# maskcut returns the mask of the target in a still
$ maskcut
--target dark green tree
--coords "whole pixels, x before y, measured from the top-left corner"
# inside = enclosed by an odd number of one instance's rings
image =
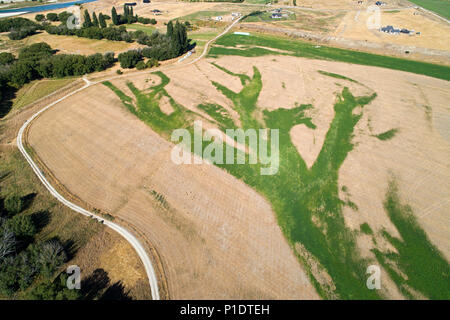
[[[27,298],[31,300],[78,300],[82,298],[82,296],[79,290],[72,290],[68,289],[66,283],[68,278],[67,274],[61,273],[53,282],[49,281],[43,282],[36,286],[28,293]]]
[[[106,28],[107,26],[105,18],[103,14],[101,12],[99,15],[99,26],[102,28]]]
[[[14,55],[8,52],[1,52],[0,55],[0,66],[3,65],[9,64],[15,61]]]
[[[67,20],[71,15],[72,14],[66,11],[64,11],[58,14],[58,18],[61,23],[66,24]]]
[[[35,20],[41,22],[39,21],[43,21],[45,18],[46,17],[42,14],[38,14],[35,16]]]
[[[99,26],[99,21],[95,12],[93,12],[92,19],[93,26],[98,28],[100,25]]]
[[[9,219],[5,222],[6,227],[10,229],[17,237],[31,237],[35,235],[36,229],[34,224],[30,215],[25,215],[21,214],[23,215],[17,215]]]
[[[12,215],[16,214],[22,211],[23,207],[23,202],[20,196],[19,196],[15,194],[8,196],[4,201],[4,208]]]
[[[115,7],[112,7],[111,13],[112,21],[114,25],[118,25],[119,23],[119,18],[116,11]]]
[[[87,9],[86,11],[85,9],[84,13],[84,17],[83,28],[93,27],[91,26],[93,26],[90,15]]]
[[[43,276],[47,278],[51,278],[56,270],[67,260],[67,257],[63,247],[59,241],[55,240],[51,240],[44,243],[40,245],[39,250],[38,264],[39,266],[40,272]]]
[[[121,68],[134,68],[138,62],[142,59],[142,53],[136,50],[129,50],[118,55],[118,59],[120,63]]]
[[[173,25],[172,21],[169,21],[167,24],[167,31],[166,33],[167,37],[171,38],[173,35]]]
[[[46,16],[47,20],[55,22],[56,21],[58,21],[58,15],[55,13],[48,13]]]

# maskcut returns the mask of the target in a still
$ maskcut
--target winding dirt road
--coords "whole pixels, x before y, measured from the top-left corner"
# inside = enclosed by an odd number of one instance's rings
[[[44,173],[33,160],[27,151],[23,143],[24,133],[29,125],[41,114],[50,108],[69,97],[84,90],[89,87],[104,81],[110,80],[137,74],[141,74],[149,71],[143,71],[121,76],[111,77],[100,81],[92,82],[84,77],[82,79],[87,83],[82,87],[73,91],[43,108],[34,114],[23,124],[18,133],[17,138],[17,144],[19,149],[39,179],[51,194],[59,201],[71,209],[79,213],[97,220],[117,232],[131,244],[138,254],[145,268],[149,283],[153,300],[159,300],[160,296],[158,286],[157,277],[150,258],[142,245],[137,238],[123,227],[117,224],[107,220],[69,201],[60,194],[51,184],[46,178]],[[171,68],[170,69],[184,66],[195,63],[204,57],[208,51],[210,45],[219,38],[227,33],[235,25],[243,18],[242,16],[227,27],[223,32],[207,42],[201,55],[194,59],[186,63],[168,66],[155,69],[156,70]]]

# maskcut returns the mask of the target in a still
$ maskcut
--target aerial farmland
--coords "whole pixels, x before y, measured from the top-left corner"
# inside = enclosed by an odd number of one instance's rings
[[[93,0],[70,4],[61,1],[28,5],[13,1],[0,6],[0,159],[0,299],[33,300],[415,300],[446,300],[450,298],[450,233],[449,228],[450,186],[450,27],[448,1],[365,1],[251,0],[214,2]]]

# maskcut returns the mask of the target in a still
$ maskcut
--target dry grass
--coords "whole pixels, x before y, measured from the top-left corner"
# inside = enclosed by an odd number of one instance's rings
[[[52,79],[36,80],[29,83],[20,88],[17,92],[13,101],[12,111],[17,110],[42,98],[62,88],[75,81],[77,78],[65,78],[63,79]]]

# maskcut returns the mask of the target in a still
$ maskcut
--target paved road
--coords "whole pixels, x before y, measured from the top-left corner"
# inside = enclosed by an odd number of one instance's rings
[[[131,74],[111,77],[100,81],[92,82],[83,77],[86,84],[82,87],[73,91],[43,108],[34,114],[23,124],[18,133],[17,138],[17,144],[19,149],[39,179],[52,195],[59,201],[71,209],[79,213],[97,220],[119,233],[122,236],[131,244],[138,254],[144,266],[149,282],[153,300],[160,300],[157,278],[152,263],[144,248],[137,238],[123,227],[117,224],[103,218],[67,200],[59,193],[55,189],[46,178],[44,173],[40,169],[27,152],[23,144],[23,136],[26,129],[34,119],[47,110],[60,102],[73,95],[82,91],[91,86],[101,82],[131,75]],[[219,35],[207,42],[201,55],[195,59],[184,64],[176,65],[179,67],[195,63],[205,56],[211,43],[228,32],[233,26],[239,22],[242,16],[231,24]],[[132,74],[137,74],[146,73],[144,71]],[[159,68],[154,71],[162,68]]]

